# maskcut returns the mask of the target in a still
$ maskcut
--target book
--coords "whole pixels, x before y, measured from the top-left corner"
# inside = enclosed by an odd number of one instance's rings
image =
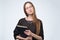
[[[17,25],[16,29],[18,30],[18,34],[22,37],[27,38],[25,37],[29,36],[24,33],[25,30],[28,30],[27,26],[25,26]]]

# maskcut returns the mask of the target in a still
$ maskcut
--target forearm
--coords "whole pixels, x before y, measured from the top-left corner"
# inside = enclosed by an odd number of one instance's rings
[[[18,40],[20,39],[16,39],[14,40]]]
[[[17,39],[21,39],[23,40],[26,39],[20,36],[16,36]]]
[[[42,40],[42,37],[37,35],[33,33],[30,35],[38,40]]]

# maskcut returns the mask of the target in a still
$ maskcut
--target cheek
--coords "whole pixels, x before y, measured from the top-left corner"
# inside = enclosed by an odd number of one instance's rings
[[[31,8],[32,11],[34,11],[34,8]]]
[[[33,13],[34,11],[34,9],[30,9],[32,10]]]
[[[27,13],[30,11],[26,10]]]

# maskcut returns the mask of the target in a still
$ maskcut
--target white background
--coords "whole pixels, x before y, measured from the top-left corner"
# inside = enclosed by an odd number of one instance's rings
[[[60,15],[60,0],[29,0],[27,1],[31,1],[34,5],[36,10],[36,14],[38,18],[42,20],[43,24],[44,32],[44,36],[45,40],[60,40],[60,30],[59,32],[60,28],[60,17],[59,19]],[[0,40],[14,40],[13,35],[13,31],[15,27],[18,22],[18,20],[24,17],[25,17],[24,11],[23,10],[23,6],[24,4],[27,0],[0,0]]]

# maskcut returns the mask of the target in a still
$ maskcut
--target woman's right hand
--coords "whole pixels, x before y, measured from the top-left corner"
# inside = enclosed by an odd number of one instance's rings
[[[22,40],[26,39],[22,37],[18,35],[18,36],[15,37],[20,40]]]
[[[24,38],[20,36],[15,37],[20,40],[32,40],[32,37],[31,36]]]
[[[32,40],[32,37],[27,37],[23,40]]]

